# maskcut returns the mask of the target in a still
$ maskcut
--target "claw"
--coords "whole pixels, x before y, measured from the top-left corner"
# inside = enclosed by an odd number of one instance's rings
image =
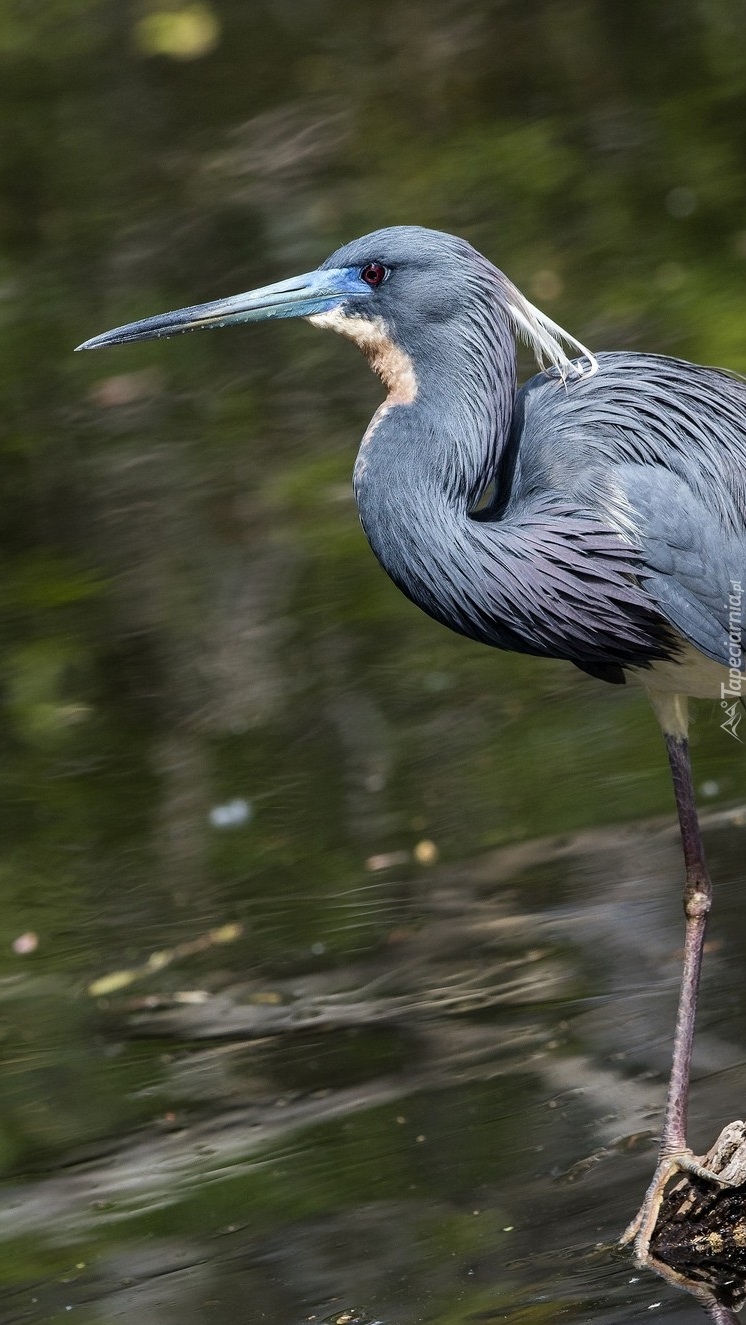
[[[620,1240],[620,1245],[625,1246],[634,1240],[635,1258],[639,1266],[657,1269],[657,1264],[650,1254],[650,1245],[667,1184],[678,1173],[686,1173],[722,1187],[732,1186],[730,1181],[706,1166],[702,1158],[697,1157],[688,1149],[668,1155],[660,1160],[638,1213],[625,1230]]]

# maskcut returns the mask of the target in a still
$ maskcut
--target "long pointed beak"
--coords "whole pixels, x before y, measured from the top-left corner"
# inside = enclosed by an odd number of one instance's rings
[[[91,338],[75,348],[85,350],[148,339],[163,338],[194,330],[277,318],[306,317],[332,310],[350,298],[364,298],[369,291],[352,270],[344,269],[321,269],[239,295],[177,310],[124,325]]]

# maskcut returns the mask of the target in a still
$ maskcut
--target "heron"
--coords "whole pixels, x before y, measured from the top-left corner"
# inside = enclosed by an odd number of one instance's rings
[[[356,342],[387,391],[363,436],[354,467],[353,486],[362,528],[384,570],[404,594],[435,620],[464,636],[499,649],[567,661],[612,685],[636,680],[647,692],[665,738],[684,856],[685,945],[670,1076],[654,1177],[622,1241],[634,1243],[637,1260],[672,1278],[651,1254],[650,1243],[667,1183],[679,1171],[719,1182],[687,1144],[687,1111],[697,997],[712,889],[699,826],[688,744],[688,699],[709,697],[728,704],[733,734],[745,662],[741,598],[746,580],[746,381],[721,370],[644,352],[592,352],[529,301],[505,274],[462,238],[416,225],[381,228],[338,249],[314,271],[255,290],[136,321],[94,337],[77,348],[87,350],[227,325],[298,316]],[[517,340],[532,349],[540,371],[517,388]],[[696,1290],[713,1321],[736,1320],[707,1290]]]

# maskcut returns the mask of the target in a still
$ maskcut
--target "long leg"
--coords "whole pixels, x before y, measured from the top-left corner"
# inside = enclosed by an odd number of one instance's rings
[[[705,860],[696,807],[687,739],[666,733],[665,740],[669,759],[680,826],[686,873],[683,898],[686,924],[683,968],[675,1033],[672,1062],[660,1148],[661,1160],[686,1151],[687,1109],[696,1009],[707,922],[712,900],[712,886]]]
[[[640,1211],[623,1236],[623,1244],[634,1239],[638,1261],[647,1261],[650,1241],[666,1185],[675,1172],[685,1170],[718,1181],[694,1157],[686,1141],[688,1096],[697,1001],[707,922],[712,900],[712,886],[707,869],[698,820],[686,731],[686,703],[676,695],[655,704],[664,732],[680,826],[685,866],[684,909],[686,922],[683,969],[677,1014],[672,1061],[657,1168]]]

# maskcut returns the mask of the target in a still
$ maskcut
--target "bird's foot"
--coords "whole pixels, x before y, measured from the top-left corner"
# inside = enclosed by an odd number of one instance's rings
[[[666,1187],[671,1179],[678,1173],[688,1174],[719,1186],[730,1186],[732,1180],[713,1170],[690,1150],[686,1148],[667,1155],[660,1159],[639,1211],[624,1232],[620,1240],[620,1245],[634,1244],[635,1258],[640,1267],[648,1266],[658,1269],[657,1265],[651,1266],[650,1244],[656,1225]]]

